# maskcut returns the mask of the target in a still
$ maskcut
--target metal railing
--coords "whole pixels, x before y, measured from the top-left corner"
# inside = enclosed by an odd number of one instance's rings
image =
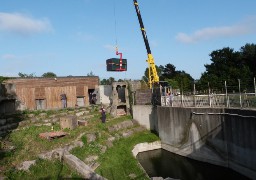
[[[200,95],[174,95],[173,97],[169,96],[161,96],[161,105],[163,106],[184,107],[212,107],[212,108],[216,107],[220,107],[241,108],[256,108],[256,94],[254,93],[243,93],[239,94],[220,94]]]

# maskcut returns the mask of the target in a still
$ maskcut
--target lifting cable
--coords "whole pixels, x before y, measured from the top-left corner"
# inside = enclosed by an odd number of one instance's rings
[[[117,26],[116,13],[116,4],[115,0],[113,0],[114,5],[113,3],[114,9],[114,17],[115,23],[114,24],[115,28],[114,26],[115,32],[115,44],[117,49],[117,43],[118,45],[117,38]]]
[[[121,71],[125,71],[125,68],[122,67],[123,62],[121,61],[123,61],[122,57],[122,53],[118,52],[118,42],[117,38],[118,40],[117,35],[117,22],[116,18],[117,20],[116,15],[116,2],[117,1],[113,0],[114,4],[114,12],[115,26],[114,24],[115,28],[114,26],[115,30],[115,41],[116,51],[116,55],[120,55],[119,67],[120,68],[116,70]]]

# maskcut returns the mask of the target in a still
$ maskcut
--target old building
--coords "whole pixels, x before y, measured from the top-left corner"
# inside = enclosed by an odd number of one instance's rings
[[[16,98],[16,103],[17,109],[23,110],[26,109],[32,110],[43,109],[57,109],[62,108],[62,104],[60,95],[64,93],[67,98],[67,107],[74,107],[79,106],[83,107],[84,106],[89,105],[89,94],[93,92],[99,85],[99,77],[95,76],[73,76],[71,77],[67,77],[45,78],[19,78],[9,79],[4,82],[5,87],[8,94],[14,95]]]

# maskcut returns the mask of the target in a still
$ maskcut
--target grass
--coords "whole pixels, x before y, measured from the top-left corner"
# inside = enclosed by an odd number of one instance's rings
[[[14,169],[9,170],[6,174],[7,178],[7,179],[14,180],[35,180],[40,179],[49,180],[58,179],[71,178],[69,179],[81,178],[77,173],[73,171],[67,166],[64,163],[57,160],[53,161],[44,160],[40,160],[38,159],[36,163],[36,165],[32,166],[28,172],[24,171],[17,171]]]
[[[70,134],[62,138],[56,139],[51,141],[39,138],[39,134],[43,132],[51,132],[51,126],[37,126],[32,124],[21,127],[9,134],[5,139],[9,141],[15,146],[15,150],[10,152],[0,152],[0,166],[3,170],[5,176],[9,179],[51,179],[72,178],[81,178],[79,175],[60,161],[47,161],[38,159],[38,154],[61,147],[74,141],[80,134],[85,133],[81,138],[81,140],[85,145],[80,148],[75,148],[70,152],[83,161],[89,156],[96,155],[99,157],[98,161],[101,165],[95,171],[110,180],[113,179],[133,179],[128,175],[132,174],[138,179],[148,179],[147,175],[144,172],[139,165],[137,160],[133,156],[131,151],[136,144],[144,142],[151,142],[160,139],[155,135],[146,130],[142,132],[138,132],[127,138],[116,139],[113,144],[113,147],[108,148],[106,152],[102,152],[102,147],[106,146],[106,142],[109,137],[115,136],[120,132],[114,132],[112,133],[108,132],[108,127],[118,123],[132,119],[132,116],[124,116],[117,118],[112,118],[107,113],[107,122],[103,125],[100,120],[100,114],[96,106],[94,109],[90,110],[90,115],[94,115],[88,120],[88,126],[84,127],[80,126],[73,130],[64,129]],[[36,165],[32,166],[28,172],[20,171],[15,170],[15,166],[25,161],[29,161],[30,160],[35,160],[37,161]],[[89,143],[86,134],[91,134],[96,134],[96,141]],[[45,112],[49,115],[65,112],[65,110]],[[33,113],[37,115],[43,112],[35,112],[24,112],[25,115]],[[54,130],[60,130],[59,124],[54,124]],[[2,175],[0,167],[0,176]]]
[[[130,174],[133,174],[137,177],[134,179],[149,179],[146,174],[140,167],[136,158],[134,158],[132,154],[132,150],[136,144],[144,142],[152,142],[160,139],[155,135],[147,131],[143,131],[145,132],[138,133],[128,138],[124,138],[120,140],[114,144],[113,148],[110,148],[104,155],[100,156],[100,161],[101,165],[96,169],[96,172],[106,178],[114,180],[114,179],[119,180],[117,179],[127,180],[131,179]]]

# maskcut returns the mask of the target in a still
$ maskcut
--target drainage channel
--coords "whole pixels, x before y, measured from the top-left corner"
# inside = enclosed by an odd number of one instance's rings
[[[163,149],[156,149],[158,150],[147,151],[138,153],[137,158],[144,169],[150,177],[157,177],[170,178],[184,180],[213,180],[220,179],[245,180],[250,179],[228,168],[218,166],[207,163],[205,163],[194,160],[174,154]]]

